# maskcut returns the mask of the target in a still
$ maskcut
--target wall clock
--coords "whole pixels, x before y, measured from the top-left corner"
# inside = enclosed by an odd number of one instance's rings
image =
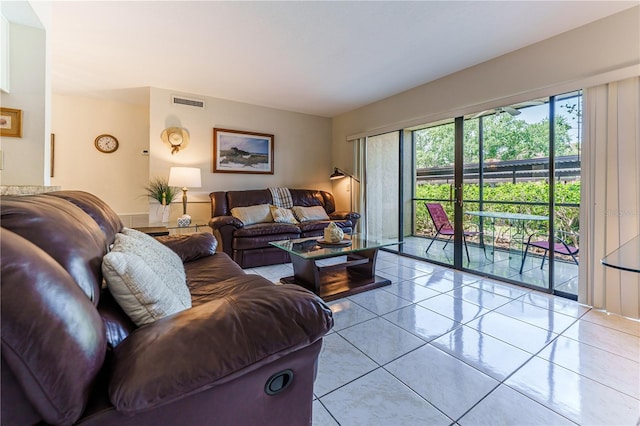
[[[100,152],[105,153],[112,153],[116,151],[119,146],[119,142],[113,135],[103,134],[96,137],[95,142],[95,146]]]

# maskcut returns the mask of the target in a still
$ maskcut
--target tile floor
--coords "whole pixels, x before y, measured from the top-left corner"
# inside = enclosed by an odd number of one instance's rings
[[[640,421],[640,322],[602,313],[573,301],[380,251],[376,270],[391,280],[392,285],[328,303],[334,313],[335,326],[325,338],[314,389],[313,422],[314,426],[347,425],[559,425],[563,424],[606,425],[638,425]],[[275,282],[282,276],[293,274],[291,264],[256,268],[247,272],[260,274]]]

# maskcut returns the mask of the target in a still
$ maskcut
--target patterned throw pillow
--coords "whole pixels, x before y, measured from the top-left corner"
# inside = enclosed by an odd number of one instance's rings
[[[139,242],[147,249],[155,252],[161,262],[165,263],[171,266],[182,276],[184,276],[184,266],[182,261],[179,256],[175,252],[165,245],[161,243],[155,238],[143,232],[130,228],[124,227],[121,232],[125,235]]]
[[[131,230],[124,229],[124,233],[118,233],[111,251],[103,257],[102,269],[108,288],[117,302],[136,325],[140,326],[191,307],[191,296],[186,284],[186,277],[183,265],[177,254],[150,236]]]
[[[322,220],[331,220],[322,206],[314,206],[310,207],[294,206],[292,209],[293,213],[298,221],[302,222]]]
[[[270,211],[273,218],[274,222],[281,223],[288,223],[297,224],[298,222],[294,216],[291,209],[284,208],[271,205],[270,207]]]
[[[232,216],[242,221],[244,225],[250,225],[258,223],[262,223],[273,222],[273,219],[271,215],[269,204],[260,204],[262,205],[257,205],[245,207],[236,207],[231,209]]]

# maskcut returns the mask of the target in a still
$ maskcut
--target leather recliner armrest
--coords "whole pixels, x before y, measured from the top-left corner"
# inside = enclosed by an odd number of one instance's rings
[[[329,215],[330,219],[335,220],[350,220],[355,223],[361,216],[360,214],[356,212],[344,211],[337,211],[330,214]]]
[[[223,226],[230,225],[235,227],[240,228],[244,227],[244,223],[238,219],[232,216],[217,216],[210,219],[209,225],[212,229],[217,230],[223,227]]]
[[[215,254],[218,242],[211,233],[201,233],[172,235],[156,237],[156,239],[177,253],[181,259],[183,263],[195,260]]]
[[[164,318],[136,330],[114,349],[113,370],[109,386],[109,397],[117,410],[125,414],[135,414],[187,397],[192,394],[207,390],[254,370],[275,360],[312,344],[323,337],[333,327],[333,317],[330,309],[318,296],[296,285],[258,287],[239,294],[215,300]]]

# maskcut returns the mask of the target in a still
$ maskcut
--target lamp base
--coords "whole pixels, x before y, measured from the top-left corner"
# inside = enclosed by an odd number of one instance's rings
[[[177,222],[179,227],[186,227],[190,226],[191,222],[191,216],[185,214],[178,218]]]

